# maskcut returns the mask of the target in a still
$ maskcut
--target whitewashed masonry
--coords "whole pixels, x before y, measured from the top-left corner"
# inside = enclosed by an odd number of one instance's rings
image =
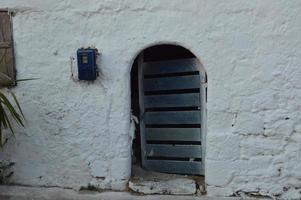
[[[68,187],[77,189],[90,184],[100,188],[124,190],[131,172],[130,108],[130,70],[136,56],[147,47],[158,44],[179,44],[193,52],[203,65],[208,76],[207,132],[206,141],[205,175],[208,196],[228,196],[239,192],[276,196],[284,198],[300,198],[301,186],[301,27],[301,2],[297,0],[238,1],[176,0],[171,1],[161,0],[150,1],[82,0],[67,1],[63,0],[0,0],[0,9],[8,9],[15,12],[13,19],[17,74],[18,78],[40,78],[34,81],[21,82],[13,90],[19,98],[27,118],[27,128],[18,128],[16,139],[11,138],[1,154],[1,158],[9,159],[15,161],[13,182],[23,185]],[[100,68],[102,74],[93,84],[73,81],[70,77],[70,59],[81,46],[96,46],[101,52]]]

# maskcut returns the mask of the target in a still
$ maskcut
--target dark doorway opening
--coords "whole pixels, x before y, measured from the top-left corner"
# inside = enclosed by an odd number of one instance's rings
[[[131,74],[131,107],[132,115],[133,115],[138,119],[138,123],[140,120],[139,97],[138,77],[138,62],[137,58],[136,58],[132,67]],[[135,124],[135,129],[134,138],[132,144],[132,165],[137,165],[141,167],[141,149],[140,132],[140,128],[139,124]]]
[[[172,45],[167,45],[158,45],[150,47],[141,52],[136,58],[132,67],[131,74],[131,104],[132,114],[138,118],[138,121],[140,121],[139,97],[138,76],[138,59],[141,55],[144,61],[149,62],[161,61],[172,60],[182,59],[195,58],[195,57],[191,52],[184,48],[180,46]],[[141,166],[141,143],[140,126],[136,125],[135,133],[135,137],[132,144],[132,152],[133,150],[132,161],[135,166],[136,165]]]
[[[180,46],[174,45],[156,45],[143,50],[134,61],[131,72],[131,105],[132,113],[138,120],[140,124],[136,124],[135,137],[132,143],[132,178],[128,187],[134,191],[144,193],[138,189],[145,184],[149,186],[149,181],[154,181],[156,184],[147,189],[153,190],[163,194],[167,192],[172,194],[172,189],[169,191],[162,191],[158,188],[153,188],[159,183],[165,185],[167,181],[180,178],[187,179],[188,183],[192,180],[191,191],[205,192],[203,179],[202,175],[203,171],[201,142],[203,135],[200,130],[205,126],[201,126],[205,104],[204,95],[205,87],[201,86],[201,79],[206,82],[206,75],[202,68],[197,68],[201,65],[194,55],[188,50]],[[199,176],[192,176],[186,177],[186,174]],[[163,119],[162,121],[155,119],[157,118]],[[149,65],[155,67],[150,69]],[[171,68],[167,69],[169,64]]]

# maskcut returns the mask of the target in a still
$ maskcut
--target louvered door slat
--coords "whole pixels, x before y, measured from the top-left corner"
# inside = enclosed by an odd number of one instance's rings
[[[202,167],[201,133],[200,90],[200,77],[195,59],[191,59],[173,60],[147,63],[143,62],[140,57],[140,65],[138,66],[139,74],[139,97],[141,113],[140,120],[142,163],[143,167],[152,170],[162,172],[186,174],[201,174],[203,170]]]
[[[189,75],[187,76],[182,76],[168,77],[152,78],[148,79],[144,79],[144,90],[145,92],[152,91],[171,90],[191,89],[195,89],[200,87],[200,79],[199,75]]]
[[[145,129],[146,139],[148,141],[201,141],[200,128],[147,128]]]
[[[149,157],[161,157],[180,158],[201,158],[201,146],[199,145],[181,145],[159,144],[148,144],[146,150],[148,158]]]
[[[197,109],[197,111],[172,111],[150,112],[146,112],[145,115],[145,124],[200,124],[201,120],[200,113]]]
[[[164,160],[147,160],[145,164],[145,168],[156,171],[169,173],[188,174],[200,174],[201,171],[203,171],[203,166],[201,162],[191,161],[184,161]]]
[[[179,59],[179,60],[159,61],[153,62],[149,62],[144,64],[144,75],[166,74],[175,73],[192,72],[197,71],[197,61],[194,59]]]
[[[158,95],[149,95],[144,97],[145,108],[152,108],[171,107],[196,107],[200,106],[200,98],[199,93],[191,93],[187,94],[178,94]]]

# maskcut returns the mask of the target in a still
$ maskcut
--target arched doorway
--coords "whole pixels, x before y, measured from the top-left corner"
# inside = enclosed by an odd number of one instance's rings
[[[131,92],[132,112],[139,120],[139,125],[136,126],[136,136],[133,142],[133,162],[148,170],[169,173],[200,175],[204,175],[204,160],[205,150],[203,144],[205,139],[206,123],[206,74],[204,68],[196,57],[188,50],[180,46],[174,45],[156,45],[143,50],[136,58],[131,71]]]

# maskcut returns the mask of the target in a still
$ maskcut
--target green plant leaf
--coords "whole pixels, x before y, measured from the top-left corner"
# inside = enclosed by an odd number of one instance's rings
[[[25,119],[25,117],[22,110],[20,105],[14,93],[12,91],[10,92],[13,97],[18,108],[23,118]]]
[[[7,128],[7,125],[6,120],[4,116],[5,110],[4,111],[2,104],[2,100],[0,103],[0,121],[2,126],[3,124],[3,128]]]
[[[11,101],[7,98],[5,94],[3,94],[0,90],[0,148],[4,148],[3,147],[7,140],[5,141],[3,141],[3,128],[9,128],[10,132],[15,136],[11,121],[11,120],[15,120],[16,122],[24,127],[23,119],[24,120],[25,120],[24,115],[22,111],[21,107],[14,93],[10,91],[10,93],[12,96],[18,109],[14,109],[16,108],[11,104]],[[9,116],[10,114],[11,118]]]
[[[4,112],[3,111],[4,118],[10,130],[15,137],[15,134],[10,122],[10,121],[6,113]]]
[[[6,108],[8,108],[8,110],[10,114],[13,118],[14,119],[20,124],[23,126],[23,124],[22,120],[20,116],[15,110],[13,106],[9,103],[9,104],[6,102],[2,100],[1,101]],[[3,128],[7,128],[6,121],[4,117],[3,125],[6,126]],[[5,111],[4,107],[3,109],[2,107],[3,113],[4,116]]]
[[[23,79],[17,79],[16,82],[19,82],[33,80],[38,80],[40,78],[25,78]]]
[[[13,106],[3,93],[0,92],[0,99],[1,99],[4,106],[8,108],[9,111],[12,116],[18,123],[24,127],[24,126],[21,116],[18,114]]]
[[[2,129],[1,122],[0,124],[0,147],[3,148],[3,142]]]

